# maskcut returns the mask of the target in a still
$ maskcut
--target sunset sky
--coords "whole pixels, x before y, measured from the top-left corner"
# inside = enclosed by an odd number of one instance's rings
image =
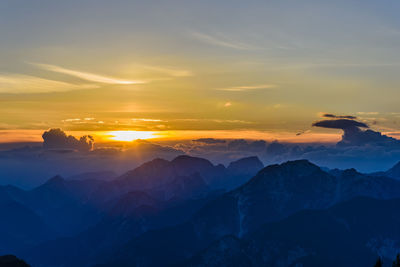
[[[116,131],[146,131],[137,135],[138,138],[161,137],[180,138],[197,136],[278,139],[297,142],[337,140],[340,130],[312,128],[311,124],[325,113],[356,116],[376,130],[394,134],[400,131],[400,109],[398,103],[400,95],[400,15],[400,2],[396,0],[372,1],[235,1],[137,1],[73,0],[65,1],[43,0],[32,1],[2,0],[0,6],[0,142],[39,140],[42,132],[50,128],[61,128],[72,133],[90,133],[106,139]]]

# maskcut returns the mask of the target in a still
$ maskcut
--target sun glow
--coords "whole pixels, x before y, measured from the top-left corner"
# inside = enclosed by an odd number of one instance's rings
[[[117,141],[124,141],[128,142],[133,141],[139,139],[147,139],[154,138],[156,137],[154,132],[148,131],[114,131],[106,133],[110,139]]]

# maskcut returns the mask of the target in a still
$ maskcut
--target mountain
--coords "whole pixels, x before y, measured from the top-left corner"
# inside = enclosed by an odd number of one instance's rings
[[[115,172],[111,171],[99,171],[95,172],[89,172],[83,173],[68,177],[67,180],[88,180],[86,179],[93,180],[103,180],[105,181],[112,180],[118,176]]]
[[[2,255],[4,256],[0,256],[0,266],[5,267],[29,267],[29,265],[24,261],[20,259],[13,255]]]
[[[384,171],[384,175],[392,178],[400,179],[400,162],[399,162],[396,164],[391,168],[385,172]]]
[[[211,201],[200,210],[186,223],[172,227],[148,232],[130,241],[113,256],[112,265],[121,264],[135,264],[139,262],[146,266],[158,266],[162,264],[173,264],[184,258],[189,257],[224,236],[229,235],[241,238],[255,231],[265,223],[278,221],[305,209],[326,209],[337,203],[361,196],[368,196],[383,199],[400,197],[400,182],[389,178],[364,175],[353,170],[345,170],[340,177],[333,176],[323,171],[317,166],[305,160],[297,160],[278,165],[271,165],[262,170],[246,184]]]
[[[96,222],[100,217],[100,212],[94,203],[90,203],[90,194],[103,182],[95,180],[85,180],[81,181],[73,180],[69,181],[59,176],[52,178],[42,185],[28,192],[22,197],[17,200],[34,210],[48,224],[53,226],[60,234],[65,235],[79,232]]]
[[[120,177],[118,179],[133,188],[139,190],[157,187],[158,186],[172,182],[176,177],[189,176],[195,174],[199,174],[208,185],[219,184],[218,179],[223,179],[226,174],[226,168],[222,165],[218,165],[214,166],[211,162],[205,159],[181,155],[169,162],[165,160],[157,159],[142,165],[132,171],[128,172]]]
[[[78,181],[76,180],[66,180],[60,176],[55,176],[39,187],[27,191],[11,186],[4,186],[0,187],[0,200],[6,197],[11,200],[36,214],[44,223],[50,227],[55,236],[73,234],[81,231],[99,220],[101,211],[94,204],[90,202],[90,195],[103,181],[91,180]]]
[[[188,200],[189,199],[175,199],[167,201],[162,201],[155,199],[146,193],[138,191],[139,192],[131,192],[121,197],[106,213],[100,222],[77,235],[67,238],[61,238],[46,242],[40,245],[25,251],[21,254],[33,264],[43,266],[91,266],[95,263],[99,263],[103,262],[117,252],[119,248],[131,239],[136,237],[148,231],[178,225],[188,220],[191,216],[208,202],[216,198],[219,193],[211,193],[204,198]],[[43,256],[42,251],[46,251],[46,256]],[[68,254],[64,253],[68,250]]]
[[[7,200],[3,199],[0,203],[0,212],[1,216],[0,225],[0,254],[9,253],[13,253],[23,247],[27,247],[39,244],[39,243],[49,239],[54,235],[53,229],[47,225],[37,214],[23,205],[11,199]]]
[[[260,161],[258,157],[254,156],[253,157],[249,157],[240,159],[236,161],[230,163],[227,168],[227,171],[232,175],[231,182],[229,182],[230,186],[232,189],[243,184],[249,180],[252,177],[257,174],[257,172],[263,168],[264,167],[262,162]]]
[[[262,164],[259,165],[256,158],[251,158],[236,162],[228,169],[221,165],[214,165],[209,161],[205,159],[183,155],[177,157],[171,161],[160,159],[155,159],[142,165],[99,187],[94,194],[94,198],[110,200],[131,191],[146,191],[157,197],[166,199],[170,197],[181,197],[185,195],[189,197],[195,194],[201,194],[211,190],[220,189],[230,189],[234,185],[239,185],[243,182],[249,179],[262,168]]]
[[[13,215],[1,228],[5,248],[9,247],[35,266],[91,266],[105,263],[105,266],[167,266],[171,265],[200,266],[332,266],[324,264],[324,260],[340,266],[372,266],[378,255],[391,260],[400,247],[399,231],[395,229],[400,221],[395,209],[400,197],[400,181],[383,175],[361,174],[354,169],[326,171],[306,160],[298,160],[268,166],[259,170],[263,164],[255,156],[234,161],[226,168],[222,165],[215,165],[205,159],[186,156],[180,156],[170,161],[157,158],[110,181],[94,179],[67,180],[57,175],[37,188],[27,191],[11,186],[0,187],[0,213]],[[34,222],[31,228],[25,226],[27,221]],[[357,258],[366,255],[358,264]],[[233,190],[227,191],[236,184]]]
[[[313,267],[324,266],[328,267],[341,266],[345,267],[362,266],[373,266],[379,256],[386,262],[391,262],[400,250],[400,234],[399,229],[400,215],[397,211],[400,204],[400,199],[386,200],[380,200],[364,197],[360,197],[334,206],[326,210],[305,210],[278,222],[266,224],[253,233],[241,239],[230,236],[226,236],[215,242],[189,260],[181,264],[181,266],[283,266],[296,266]]]
[[[115,179],[107,181],[95,178],[102,173],[92,173],[81,175],[79,179],[66,179],[60,176],[55,176],[43,184],[31,190],[22,190],[13,186],[0,186],[0,201],[13,203],[15,211],[26,212],[24,216],[36,224],[26,228],[26,239],[29,244],[36,244],[35,232],[40,233],[42,237],[40,241],[62,237],[76,237],[79,233],[92,232],[92,236],[108,229],[117,228],[122,229],[113,242],[104,237],[102,243],[107,244],[118,244],[124,240],[143,233],[146,229],[151,229],[169,226],[175,223],[181,223],[191,215],[213,195],[215,195],[213,187],[218,183],[222,185],[241,171],[240,166],[228,173],[227,169],[221,165],[214,165],[206,159],[184,156],[179,156],[171,161],[156,159],[146,163],[135,169]],[[26,244],[16,237],[13,241],[13,235],[9,236],[10,241],[2,242],[7,245],[13,242],[16,246],[8,246],[17,248],[19,243],[23,249]],[[251,171],[251,166],[241,173],[254,173],[258,170]],[[174,218],[166,214],[165,209],[174,212]],[[97,242],[95,238],[84,237],[91,242]],[[14,217],[10,217],[9,223],[13,224]],[[46,226],[39,227],[39,221]],[[43,229],[48,229],[47,233],[43,233]],[[140,201],[148,201],[147,205]],[[4,229],[9,228],[5,225]],[[31,239],[28,234],[32,235]]]

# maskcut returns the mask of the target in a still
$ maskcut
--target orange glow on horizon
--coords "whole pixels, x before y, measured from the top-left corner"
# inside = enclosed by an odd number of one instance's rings
[[[117,141],[129,142],[140,139],[148,139],[155,138],[155,132],[149,131],[111,131],[106,134],[107,138],[112,140]]]
[[[78,137],[85,135],[93,135],[96,144],[107,143],[112,141],[123,142],[130,142],[138,139],[165,140],[184,140],[202,138],[233,139],[243,138],[244,139],[260,139],[268,141],[278,140],[279,142],[296,143],[337,143],[341,138],[341,133],[321,133],[313,132],[305,133],[299,136],[292,132],[274,132],[262,131],[240,130],[192,130],[153,131],[116,130],[114,131],[66,131],[67,135],[72,135]],[[40,130],[21,129],[17,130],[0,130],[0,143],[27,142],[42,142],[42,134],[46,129]],[[394,132],[390,135],[398,138]]]

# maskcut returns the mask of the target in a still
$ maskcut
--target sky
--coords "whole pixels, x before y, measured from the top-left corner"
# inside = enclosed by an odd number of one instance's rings
[[[65,1],[39,0],[35,1],[1,0],[0,5],[0,142],[34,141],[41,140],[41,133],[50,128],[61,128],[70,133],[90,133],[97,136],[97,140],[112,139],[112,131],[144,131],[153,136],[175,138],[195,136],[270,139],[298,142],[337,141],[342,132],[337,129],[317,128],[310,126],[325,113],[355,116],[375,130],[395,136],[400,130],[400,109],[398,104],[400,79],[400,18],[398,14],[400,2],[396,0],[371,1],[285,1],[174,1],[73,0]],[[146,133],[140,133],[137,137],[147,137]]]

